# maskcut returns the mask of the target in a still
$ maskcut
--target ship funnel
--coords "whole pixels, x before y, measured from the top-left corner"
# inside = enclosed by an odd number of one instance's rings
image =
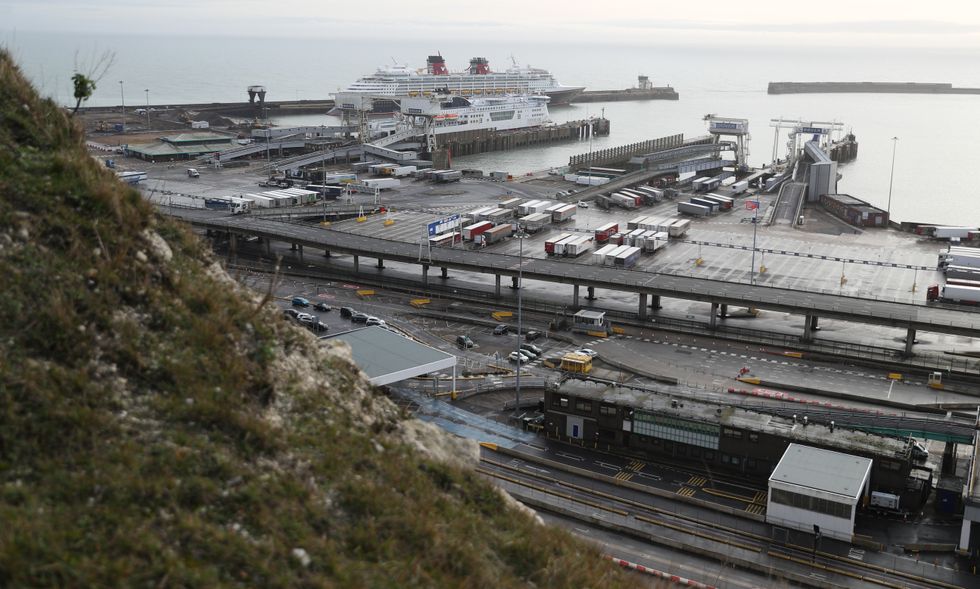
[[[448,71],[445,65],[444,58],[440,55],[430,56],[427,58],[427,73],[434,75],[448,75]]]
[[[485,57],[474,57],[470,59],[469,72],[472,75],[482,75],[490,73],[488,61]]]

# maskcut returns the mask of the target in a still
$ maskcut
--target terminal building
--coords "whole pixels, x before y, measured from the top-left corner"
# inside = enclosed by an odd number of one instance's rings
[[[673,398],[668,395],[620,386],[571,379],[545,391],[543,432],[553,439],[643,457],[664,457],[679,462],[689,462],[694,466],[736,473],[759,480],[768,480],[792,443],[870,459],[869,489],[900,496],[903,504],[913,508],[924,502],[931,487],[931,476],[921,485],[910,484],[914,462],[912,445],[908,441],[842,428],[809,423],[806,417],[785,418],[724,405]]]
[[[854,533],[855,514],[862,499],[867,497],[873,459],[793,443],[789,445],[769,479],[766,523],[817,533],[850,542]]]

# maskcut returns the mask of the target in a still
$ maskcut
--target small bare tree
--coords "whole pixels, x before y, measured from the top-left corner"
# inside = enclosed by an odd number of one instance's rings
[[[76,103],[72,112],[73,117],[75,115],[83,102],[88,100],[95,90],[97,84],[113,65],[115,60],[115,52],[106,50],[94,60],[90,67],[79,63],[77,50],[75,56],[75,73],[72,77],[74,92]]]

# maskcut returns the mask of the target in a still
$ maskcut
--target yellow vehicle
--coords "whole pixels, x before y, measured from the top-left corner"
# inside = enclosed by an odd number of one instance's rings
[[[592,357],[586,354],[574,353],[570,353],[563,356],[561,362],[560,369],[567,372],[586,374],[590,373],[592,369]]]

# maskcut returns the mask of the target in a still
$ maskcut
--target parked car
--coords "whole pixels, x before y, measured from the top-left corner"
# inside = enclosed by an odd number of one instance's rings
[[[317,321],[307,326],[312,330],[317,333],[323,333],[328,332],[329,326],[321,321]]]
[[[493,330],[493,334],[496,335],[502,335],[507,333],[508,331],[508,326],[504,324],[498,324]]]
[[[301,297],[297,296],[292,298],[292,305],[300,307],[309,307],[310,303],[308,299]]]
[[[309,325],[314,324],[319,321],[318,317],[314,315],[306,313],[298,313],[297,320],[301,323]]]
[[[369,316],[365,322],[367,326],[386,326],[386,322],[379,318],[373,316]]]
[[[459,335],[456,339],[456,343],[459,347],[464,348],[472,348],[474,345],[474,343],[470,337],[466,335]]]
[[[576,350],[574,353],[587,355],[594,358],[594,357],[598,356],[598,352],[588,348],[584,348],[582,349]]]
[[[511,362],[515,362],[521,364],[528,362],[530,359],[526,356],[515,351],[509,354],[508,359]]]
[[[330,312],[332,309],[332,307],[322,302],[318,302],[313,305],[313,307],[315,310],[323,312]]]
[[[340,307],[340,317],[350,319],[355,312],[353,308],[349,307]]]
[[[585,201],[578,201],[577,206],[580,208],[589,208],[589,204]]]
[[[291,308],[287,308],[283,310],[283,315],[290,318],[295,319],[298,317],[299,313],[296,309]]]
[[[539,355],[530,350],[526,349],[522,346],[519,352],[523,355],[527,356],[531,359],[536,359]]]
[[[532,341],[538,339],[543,334],[539,331],[535,330],[528,330],[524,336],[525,341]]]
[[[356,312],[351,315],[351,320],[356,323],[366,323],[369,317],[366,313]]]
[[[543,353],[543,349],[536,345],[524,342],[520,346],[521,350],[526,350],[532,352],[539,357]]]

